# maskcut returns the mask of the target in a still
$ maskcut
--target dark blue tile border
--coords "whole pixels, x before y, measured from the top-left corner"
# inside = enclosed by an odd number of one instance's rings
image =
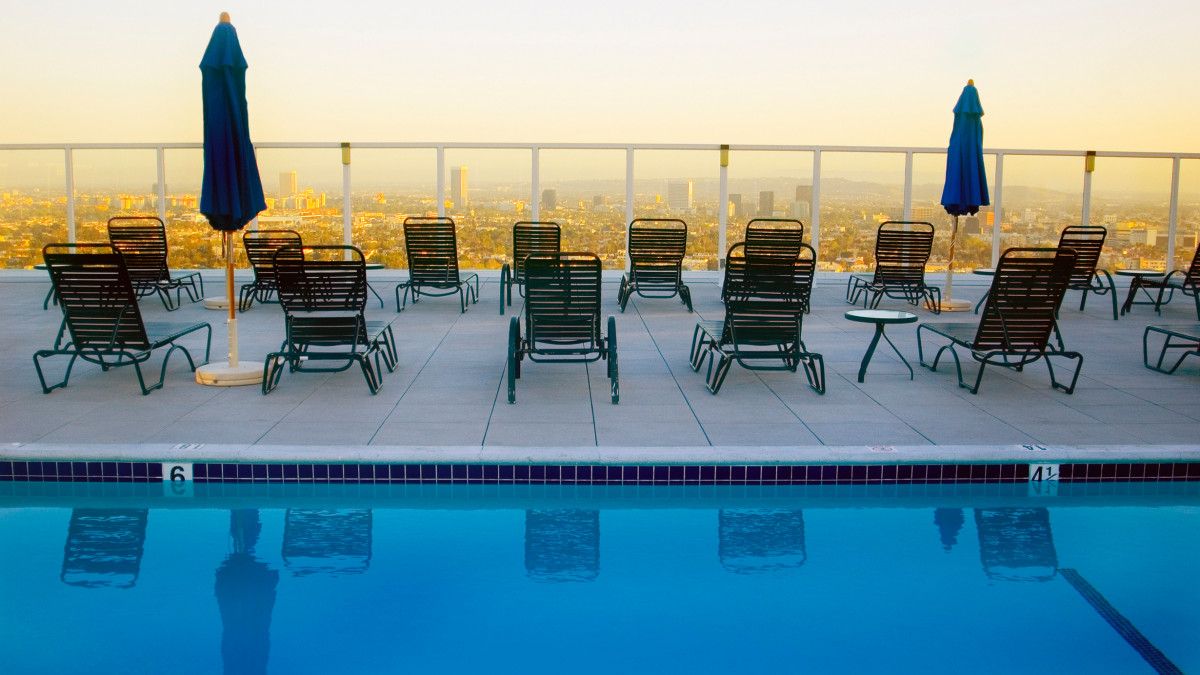
[[[1029,481],[1029,463],[952,464],[728,465],[642,465],[416,464],[194,463],[193,480],[204,483],[311,483],[497,484],[614,485],[863,485],[1021,483]],[[156,462],[0,460],[0,481],[51,482],[162,482],[163,464]],[[1059,464],[1060,483],[1200,481],[1200,462],[1118,463],[1093,463]]]

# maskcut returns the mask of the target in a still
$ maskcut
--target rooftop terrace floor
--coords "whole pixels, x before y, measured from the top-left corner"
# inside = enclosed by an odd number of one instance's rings
[[[77,364],[67,388],[43,395],[30,356],[51,343],[61,317],[57,309],[41,310],[48,282],[41,274],[10,272],[0,276],[0,443],[54,446],[165,444],[208,444],[267,450],[269,446],[345,449],[379,446],[557,448],[568,455],[589,448],[686,446],[692,448],[860,446],[941,446],[969,453],[971,448],[1033,444],[1056,446],[1200,446],[1200,360],[1193,359],[1171,377],[1143,368],[1140,337],[1146,324],[1196,323],[1192,303],[1175,301],[1158,316],[1145,306],[1114,322],[1105,298],[1091,298],[1086,313],[1078,311],[1078,293],[1069,292],[1060,321],[1068,347],[1084,354],[1083,372],[1073,396],[1051,390],[1046,368],[1038,363],[1020,372],[989,368],[978,396],[957,387],[952,366],[935,373],[917,366],[916,324],[891,326],[887,332],[916,368],[914,381],[885,346],[877,352],[863,384],[856,381],[859,364],[871,338],[872,326],[844,320],[844,276],[819,276],[803,332],[809,349],[825,355],[829,391],[823,396],[810,390],[802,373],[748,371],[734,365],[719,395],[711,395],[687,361],[694,322],[722,316],[718,285],[711,273],[689,278],[696,310],[690,315],[678,300],[633,299],[623,315],[616,305],[616,278],[606,278],[605,305],[618,322],[621,400],[612,406],[603,365],[529,364],[523,367],[515,405],[505,403],[504,370],[507,323],[520,306],[498,315],[496,276],[484,276],[480,302],[461,315],[456,297],[425,299],[399,314],[372,301],[370,316],[395,319],[400,364],[373,397],[357,369],[335,374],[286,374],[276,391],[265,397],[257,387],[218,388],[196,385],[179,355],[173,357],[164,389],[142,397],[131,368],[105,373],[90,364]],[[258,361],[282,339],[282,314],[277,305],[259,305],[239,316],[241,359]],[[147,321],[212,322],[214,361],[224,358],[224,314],[191,303],[170,314],[152,297],[140,303]],[[975,315],[915,311],[923,322],[976,321]],[[959,296],[973,301],[985,291],[982,281],[964,278],[955,286]],[[385,273],[371,279],[390,304],[395,279]],[[205,273],[209,296],[224,290],[218,272]],[[911,309],[899,301],[884,301],[883,307]]]

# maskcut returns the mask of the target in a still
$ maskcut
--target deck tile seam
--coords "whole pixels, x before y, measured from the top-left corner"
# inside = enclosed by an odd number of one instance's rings
[[[296,403],[286,414],[281,416],[275,423],[271,425],[250,444],[255,445],[259,443],[277,427],[282,424],[287,417],[293,413],[311,397],[315,395],[318,390],[315,386],[311,392],[300,399]],[[322,374],[323,379],[328,379],[330,374]]]
[[[402,401],[433,358],[438,352],[445,341],[459,321],[465,312],[460,312],[450,324],[443,335],[433,348],[412,379],[398,398],[387,415],[385,415],[370,438],[368,439],[367,444],[373,443],[376,438],[388,419],[394,414]],[[399,362],[395,366],[399,368]]]
[[[486,444],[486,440],[499,398],[503,389],[508,367],[507,356],[500,370],[500,374],[492,404],[479,445],[482,449]],[[519,292],[518,296],[520,300],[519,306],[514,315],[519,317],[524,307],[524,297]],[[503,292],[503,287],[500,291]]]
[[[693,407],[690,400],[680,384],[669,361],[663,353],[661,348],[649,327],[644,316],[640,313],[640,308],[634,302],[634,309],[646,332],[667,369],[694,418],[703,435],[705,436],[706,442],[709,446],[714,446],[702,422]],[[698,312],[694,312],[701,320],[704,316]]]
[[[820,437],[804,420],[794,408],[763,378],[760,373],[752,371],[755,376],[775,397],[796,420],[817,439],[821,445],[826,445]]]
[[[593,436],[595,447],[599,447],[595,408],[591,383],[590,378],[590,364],[584,361],[585,377],[588,389],[589,407],[591,415],[593,432]]]
[[[869,398],[873,402],[886,410],[902,424],[927,441],[932,445],[936,446],[940,445],[927,436],[903,418],[897,415],[886,405],[874,397],[864,388],[858,385],[840,372],[834,371],[836,375],[842,379],[845,383],[851,387],[857,388],[861,393]]]

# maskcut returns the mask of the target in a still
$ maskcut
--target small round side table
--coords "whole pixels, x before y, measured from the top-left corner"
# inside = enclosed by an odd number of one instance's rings
[[[913,323],[918,320],[918,315],[909,312],[886,310],[877,310],[868,309],[847,311],[844,316],[851,322],[870,323],[875,326],[875,332],[868,349],[862,360],[858,374],[858,383],[864,382],[866,370],[881,337],[885,340],[908,369],[910,374],[910,380],[914,379],[914,372],[911,366],[899,350],[885,334],[885,326],[891,324],[904,324]]]

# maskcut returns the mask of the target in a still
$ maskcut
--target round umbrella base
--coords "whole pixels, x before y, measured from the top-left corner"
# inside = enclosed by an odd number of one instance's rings
[[[218,363],[211,363],[197,368],[195,375],[195,381],[199,384],[211,386],[234,386],[257,385],[262,382],[263,368],[261,363],[239,361],[236,366],[231,366],[226,360]]]
[[[941,312],[958,312],[971,311],[973,307],[972,303],[970,301],[958,299],[942,299],[940,305]]]
[[[215,310],[227,310],[229,306],[229,301],[227,297],[223,296],[217,297],[208,297],[203,300],[203,304],[206,309]]]

